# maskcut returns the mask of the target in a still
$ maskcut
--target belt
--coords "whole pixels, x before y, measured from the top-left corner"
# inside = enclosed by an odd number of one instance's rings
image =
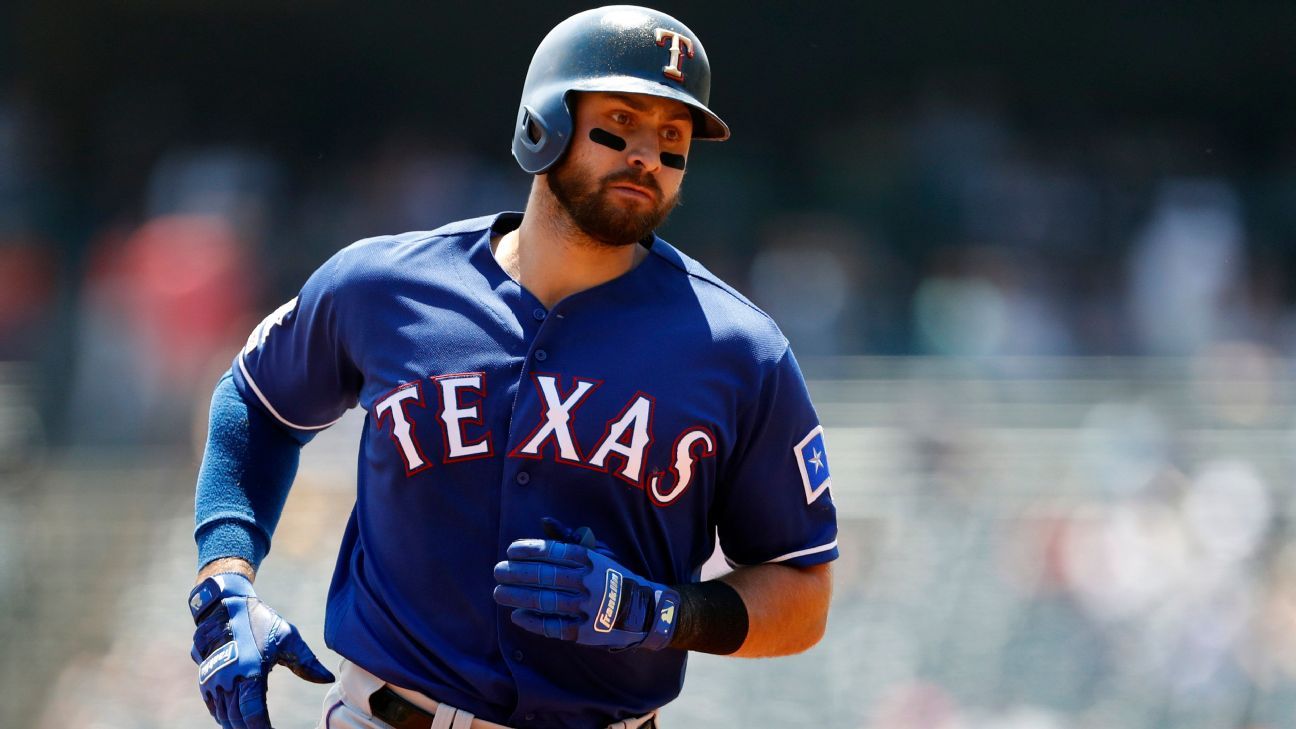
[[[381,720],[396,729],[431,729],[436,718],[436,712],[428,712],[402,697],[385,685],[371,694],[368,700],[372,716]],[[465,722],[453,722],[449,725],[455,729],[460,729],[456,724],[472,726],[475,718],[468,715]]]
[[[428,712],[404,698],[387,686],[383,686],[370,695],[369,700],[371,715],[390,725],[395,729],[433,729],[437,712]],[[647,721],[639,725],[639,729],[656,729],[655,717],[649,717]],[[475,729],[481,725],[498,726],[469,716],[465,718],[472,722],[471,726]],[[447,724],[455,729],[459,729],[457,724]]]
[[[506,726],[474,717],[471,713],[434,700],[423,694],[391,685],[357,665],[344,659],[339,669],[339,683],[343,694],[357,704],[363,702],[369,714],[396,729],[511,729]],[[607,729],[656,729],[656,711],[643,716],[612,723]]]
[[[357,665],[344,659],[338,671],[338,681],[344,699],[371,716],[398,729],[510,729],[505,726],[474,717],[471,713],[433,700],[425,695],[391,685]],[[402,692],[408,692],[409,696],[402,696]]]

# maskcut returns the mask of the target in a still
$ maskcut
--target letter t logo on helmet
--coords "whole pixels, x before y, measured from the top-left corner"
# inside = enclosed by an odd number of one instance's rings
[[[648,8],[620,4],[586,11],[562,21],[540,42],[529,67],[517,115],[512,146],[514,156],[524,170],[535,175],[546,171],[560,159],[569,145],[574,123],[570,100],[572,92],[604,92],[643,94],[676,100],[686,105],[694,115],[694,140],[723,140],[729,138],[729,127],[709,109],[710,65],[699,37],[674,17]],[[670,49],[664,66],[662,48]]]
[[[694,58],[693,44],[690,39],[672,31],[661,28],[656,28],[655,33],[656,42],[658,46],[666,46],[668,39],[670,43],[670,61],[662,70],[667,77],[681,81],[685,78],[682,67],[683,57]]]

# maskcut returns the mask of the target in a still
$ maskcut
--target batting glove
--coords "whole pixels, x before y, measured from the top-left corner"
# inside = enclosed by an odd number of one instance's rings
[[[189,604],[196,626],[191,657],[199,665],[198,678],[200,692],[212,716],[224,729],[270,729],[266,698],[268,672],[277,664],[285,666],[301,678],[317,683],[332,683],[336,678],[320,662],[301,637],[298,630],[257,597],[249,580],[242,575],[230,573],[207,578],[190,593]]]
[[[545,519],[547,539],[517,539],[506,549],[507,560],[496,564],[494,599],[501,606],[513,608],[512,622],[525,630],[547,637],[616,650],[635,648],[658,650],[667,646],[674,633],[679,599],[677,591],[639,576],[622,566],[606,547],[597,542],[589,528],[570,530],[552,519]]]

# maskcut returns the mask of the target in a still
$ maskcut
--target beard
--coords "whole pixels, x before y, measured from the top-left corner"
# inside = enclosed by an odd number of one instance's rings
[[[679,192],[668,199],[663,199],[662,191],[655,177],[647,172],[639,173],[632,168],[612,173],[599,180],[577,168],[568,158],[545,176],[549,189],[575,225],[586,235],[597,242],[610,247],[622,247],[635,244],[649,236],[668,216],[679,201]],[[611,186],[620,182],[631,183],[653,192],[657,201],[653,207],[645,210],[613,200]]]

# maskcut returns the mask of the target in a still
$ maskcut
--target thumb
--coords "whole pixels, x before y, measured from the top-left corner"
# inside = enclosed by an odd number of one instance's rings
[[[546,516],[542,516],[541,523],[545,537],[552,540],[565,542],[572,541],[572,531],[557,518]]]
[[[284,666],[300,678],[311,682],[324,684],[336,681],[335,676],[323,665],[301,637],[295,626],[290,626],[289,632],[284,638],[280,645],[280,649],[276,658],[276,663]]]
[[[553,540],[577,544],[590,549],[596,549],[600,547],[590,528],[584,526],[574,529],[569,528],[556,518],[546,516],[541,518],[542,527],[546,537]]]
[[[582,526],[573,531],[573,537],[576,542],[588,549],[595,550],[602,546],[598,542],[590,528]]]

